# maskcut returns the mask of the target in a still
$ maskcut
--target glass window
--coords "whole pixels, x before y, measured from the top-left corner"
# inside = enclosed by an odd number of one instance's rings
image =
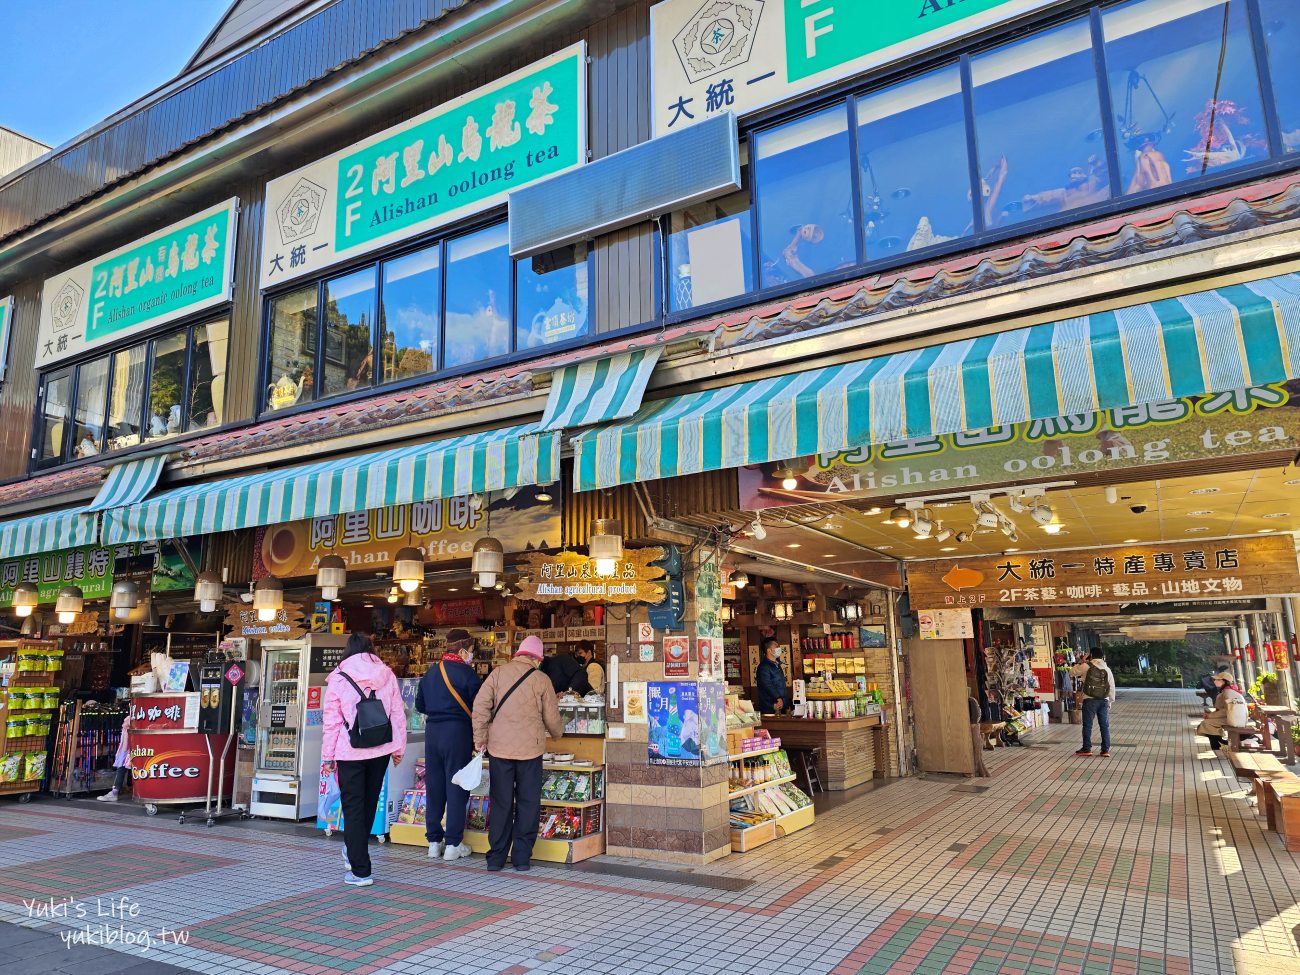
[[[452,241],[448,244],[448,264],[446,280],[446,316],[444,352],[444,366],[453,367],[504,355],[510,351],[511,285],[512,264],[508,249],[508,232],[505,224],[501,224]]]
[[[670,215],[669,230],[670,289],[669,304],[671,311],[680,311],[735,297],[753,290],[753,245],[751,227],[751,197],[747,167],[742,170],[742,190],[719,199],[707,201]]]
[[[973,232],[973,218],[964,113],[959,69],[955,66],[859,99],[857,106],[861,168],[861,190],[867,259],[873,260],[950,241]]]
[[[985,223],[987,227],[996,228],[1109,200],[1111,179],[1105,157],[1093,48],[1088,21],[1082,19],[972,59],[972,77]]]
[[[517,350],[531,349],[586,336],[588,332],[589,276],[588,271],[588,244],[582,242],[517,262]]]
[[[318,334],[317,309],[318,287],[313,285],[275,299],[272,305],[268,355],[268,375],[267,406],[271,409],[281,409],[315,399],[315,360]]]
[[[148,345],[142,344],[113,354],[113,366],[108,408],[108,450],[124,449],[140,443],[147,370]]]
[[[375,268],[371,267],[325,283],[325,328],[322,397],[373,386],[375,380],[373,350],[374,344],[373,327],[376,301]]]
[[[1262,18],[1274,98],[1276,105],[1283,150],[1288,153],[1300,152],[1300,56],[1300,9],[1293,0],[1260,0],[1260,10]]]
[[[839,106],[755,136],[755,182],[758,198],[762,287],[770,287],[858,264],[847,114],[845,106]]]
[[[149,386],[148,411],[145,433],[145,441],[161,439],[175,435],[183,431],[183,397],[185,378],[188,330],[181,331],[153,340],[153,360]]]
[[[202,430],[220,425],[223,419],[229,324],[223,320],[194,327],[189,398],[189,430]]]
[[[441,310],[441,283],[440,246],[434,246],[384,264],[382,312],[382,380],[388,382],[431,373],[437,368]]]
[[[1141,192],[1266,158],[1269,153],[1245,0],[1143,0],[1107,10],[1103,19],[1110,90],[1116,116],[1121,175],[1127,193]]]
[[[64,456],[66,439],[70,433],[66,428],[73,381],[72,370],[47,377],[44,388],[38,461],[45,462],[61,460]]]
[[[79,370],[76,406],[74,413],[75,425],[72,443],[72,457],[77,458],[94,456],[102,452],[105,424],[105,412],[108,382],[109,359],[105,357],[82,365]]]

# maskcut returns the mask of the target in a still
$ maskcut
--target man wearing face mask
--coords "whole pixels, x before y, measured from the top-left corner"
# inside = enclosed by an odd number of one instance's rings
[[[757,668],[756,679],[758,708],[761,713],[779,713],[789,710],[790,700],[785,676],[779,662],[784,651],[776,637],[768,637],[763,640],[761,646],[762,660]]]

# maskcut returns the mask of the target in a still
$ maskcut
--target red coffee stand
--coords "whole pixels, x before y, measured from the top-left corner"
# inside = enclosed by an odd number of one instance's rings
[[[234,777],[235,749],[225,749],[229,735],[204,734],[197,731],[200,705],[200,693],[167,692],[134,696],[131,701],[131,723],[128,733],[133,795],[149,815],[156,815],[159,806],[205,803],[210,791],[214,799],[220,781],[224,797],[229,797]],[[226,752],[224,776],[216,765],[220,762],[224,748]],[[182,810],[179,821],[184,822],[185,814]]]

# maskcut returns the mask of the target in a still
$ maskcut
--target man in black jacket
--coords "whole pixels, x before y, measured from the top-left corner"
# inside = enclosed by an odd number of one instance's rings
[[[591,687],[586,675],[586,668],[572,653],[564,652],[544,658],[539,669],[550,679],[557,696],[570,690],[582,695],[589,693]]]
[[[469,856],[472,852],[463,839],[469,794],[451,779],[473,757],[472,707],[481,683],[472,666],[474,640],[464,629],[454,629],[449,632],[443,659],[428,669],[417,691],[416,709],[426,716],[425,746],[426,768],[426,831],[429,858],[450,861]]]

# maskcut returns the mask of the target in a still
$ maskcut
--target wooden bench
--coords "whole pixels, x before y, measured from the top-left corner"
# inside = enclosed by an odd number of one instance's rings
[[[1277,726],[1277,735],[1281,760],[1284,764],[1295,765],[1297,758],[1297,752],[1293,734],[1293,729],[1297,720],[1296,715],[1281,715],[1274,719]]]
[[[1277,759],[1270,754],[1253,751],[1241,751],[1233,749],[1224,750],[1238,778],[1248,780],[1255,780],[1262,774],[1286,773],[1285,769]]]
[[[1258,739],[1261,730],[1252,726],[1238,727],[1226,726],[1223,730],[1229,748],[1235,752],[1244,751],[1244,737],[1252,736]]]

